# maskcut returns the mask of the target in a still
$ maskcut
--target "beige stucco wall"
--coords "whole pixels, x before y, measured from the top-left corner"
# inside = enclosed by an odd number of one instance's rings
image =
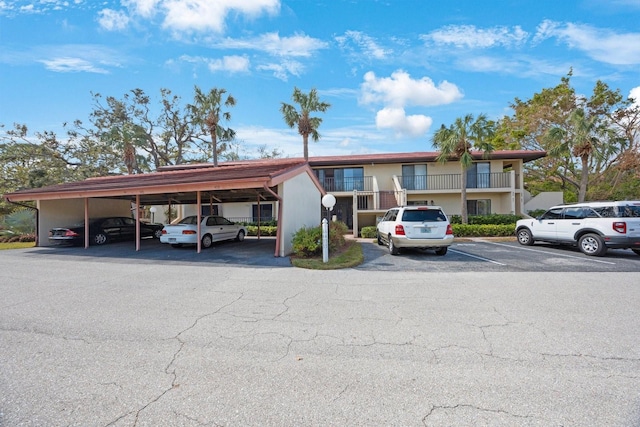
[[[424,163],[397,163],[393,164],[380,164],[354,165],[353,167],[363,166],[364,176],[375,176],[380,190],[385,191],[393,190],[393,176],[402,176],[402,165],[417,164],[426,164]],[[433,175],[456,174],[461,174],[461,167],[459,162],[455,161],[450,161],[446,163],[431,162],[427,164],[427,175]],[[485,160],[484,162],[489,162],[491,173],[503,172],[503,168],[505,164],[511,165],[517,174],[521,176],[522,160],[511,160],[507,161],[501,160]]]
[[[304,227],[315,227],[319,225],[321,220],[321,192],[314,184],[310,176],[304,173],[286,181],[278,186],[278,193],[283,200],[282,220],[279,224],[281,235],[281,246],[279,256],[288,256],[292,251],[292,239],[295,232]]]
[[[69,226],[80,222],[84,220],[84,199],[67,199],[65,200],[44,200],[37,203],[39,211],[39,229],[38,234],[39,246],[50,246],[48,239],[48,233],[51,228]],[[132,215],[130,202],[126,200],[108,199],[100,199],[90,198],[88,205],[90,218],[105,216],[118,216],[131,217]]]

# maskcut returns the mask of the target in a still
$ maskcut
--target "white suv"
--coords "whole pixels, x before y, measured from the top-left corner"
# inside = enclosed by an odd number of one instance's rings
[[[389,209],[377,226],[377,240],[379,245],[387,245],[391,255],[398,255],[400,248],[434,249],[437,255],[445,255],[454,238],[451,225],[443,210],[438,206],[405,206]]]
[[[519,243],[523,245],[531,245],[536,241],[543,241],[553,243],[577,245],[580,250],[586,255],[603,256],[608,248],[631,249],[640,256],[640,201],[616,201],[614,202],[589,202],[566,205],[554,206],[538,218],[518,220],[516,224],[516,234]]]

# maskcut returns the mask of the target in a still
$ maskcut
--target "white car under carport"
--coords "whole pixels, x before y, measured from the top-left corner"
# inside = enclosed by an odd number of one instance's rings
[[[203,248],[209,248],[214,242],[230,240],[243,241],[247,233],[246,228],[239,224],[234,223],[223,217],[219,216],[203,216],[200,226],[201,243]],[[183,218],[182,220],[175,224],[164,226],[160,239],[161,243],[171,244],[172,247],[179,247],[183,245],[197,245],[198,241],[198,229],[197,218],[195,215]]]

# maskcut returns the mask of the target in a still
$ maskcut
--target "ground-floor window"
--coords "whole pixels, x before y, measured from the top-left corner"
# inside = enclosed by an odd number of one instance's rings
[[[491,214],[491,199],[480,199],[478,200],[467,200],[467,210],[469,215],[487,215]]]
[[[261,222],[271,221],[273,218],[273,204],[254,204],[252,207],[252,222],[257,223],[259,217]]]
[[[207,204],[209,205],[202,205],[201,208],[201,215],[205,216],[209,215],[213,215],[215,216],[219,215],[219,209],[218,205],[211,205]]]

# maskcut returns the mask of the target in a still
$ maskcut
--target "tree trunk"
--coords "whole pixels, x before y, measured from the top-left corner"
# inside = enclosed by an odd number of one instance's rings
[[[308,135],[304,134],[306,135],[303,135],[303,152],[305,160],[309,161],[308,160]]]
[[[217,148],[217,137],[215,131],[211,131],[212,148],[213,160],[214,167],[218,167]]]
[[[461,220],[462,224],[468,224],[467,198],[467,170],[462,165],[461,170],[462,170],[461,177]]]
[[[584,202],[586,198],[586,194],[587,190],[589,174],[588,165],[588,156],[581,156],[582,163],[582,167],[580,183],[579,188],[578,198],[578,202]]]

